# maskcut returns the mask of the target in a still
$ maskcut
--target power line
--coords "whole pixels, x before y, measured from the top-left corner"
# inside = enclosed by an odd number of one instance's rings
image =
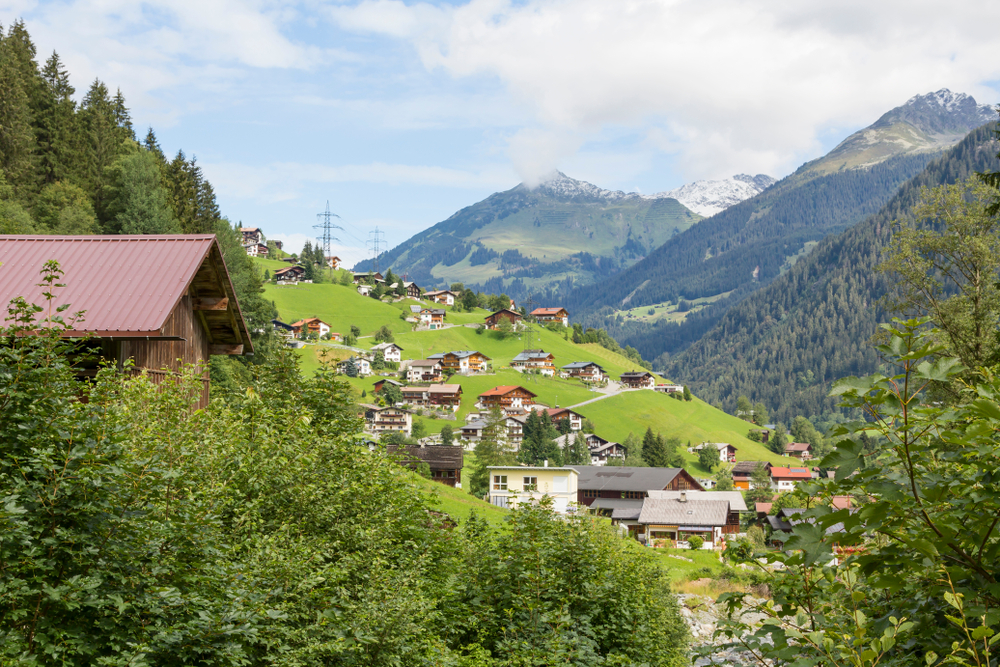
[[[322,229],[322,234],[317,240],[322,244],[324,256],[324,262],[329,262],[328,258],[331,257],[331,242],[340,240],[331,235],[331,229],[337,229],[343,231],[343,227],[332,223],[331,217],[341,218],[330,211],[329,201],[327,201],[325,212],[317,214],[317,220],[320,222],[313,228]]]
[[[384,245],[384,239],[379,237],[384,237],[385,233],[384,231],[380,231],[376,225],[376,228],[368,234],[374,237],[367,242],[368,248],[372,251],[373,255],[374,269],[377,274],[379,271],[379,256]]]

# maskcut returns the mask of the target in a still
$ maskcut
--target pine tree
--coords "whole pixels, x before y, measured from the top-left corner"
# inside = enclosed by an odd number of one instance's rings
[[[453,427],[449,424],[444,424],[441,431],[441,445],[452,445],[454,436],[453,433]]]
[[[114,174],[110,169],[120,157],[131,151],[133,146],[131,132],[118,126],[117,119],[122,115],[110,98],[107,87],[99,80],[95,80],[82,101],[79,114],[79,141],[80,151],[73,181],[82,187],[91,196],[99,221],[106,225],[111,217],[106,212],[107,187]]]
[[[17,191],[30,189],[34,176],[34,161],[33,154],[35,138],[32,123],[33,117],[30,103],[31,99],[32,83],[25,70],[25,56],[30,63],[34,53],[33,45],[29,54],[24,54],[25,44],[14,38],[15,28],[20,24],[15,23],[7,37],[0,42],[0,115],[0,166],[3,170],[6,182]]]
[[[46,94],[43,98],[35,118],[38,162],[38,176],[42,186],[70,177],[73,173],[73,162],[75,158],[76,104],[72,99],[75,90],[69,82],[69,78],[57,53],[53,52],[42,71]]]
[[[646,463],[652,467],[668,467],[669,463],[667,460],[663,438],[653,434],[652,430],[648,427],[642,441],[641,456]]]

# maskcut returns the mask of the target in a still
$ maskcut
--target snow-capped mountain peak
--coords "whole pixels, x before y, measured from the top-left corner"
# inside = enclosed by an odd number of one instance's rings
[[[576,198],[580,197],[613,201],[635,197],[639,196],[635,193],[626,193],[620,190],[612,191],[603,189],[586,181],[582,181],[571,178],[557,170],[539,184],[534,190],[539,190],[561,198]]]
[[[703,216],[708,217],[757,194],[776,182],[775,178],[762,174],[755,176],[740,174],[728,179],[713,181],[697,181],[672,190],[649,195],[643,195],[635,192],[627,193],[620,190],[607,190],[587,182],[571,178],[556,170],[552,175],[531,189],[564,199],[584,198],[593,200],[618,201],[635,198],[652,199],[674,198],[689,209]]]
[[[703,216],[708,217],[759,193],[777,181],[774,177],[762,174],[752,176],[745,174],[739,174],[727,179],[710,181],[708,180],[696,181],[668,191],[646,196],[646,198],[674,198],[689,209]]]

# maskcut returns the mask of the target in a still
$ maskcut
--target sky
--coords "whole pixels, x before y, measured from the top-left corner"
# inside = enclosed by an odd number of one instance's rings
[[[193,154],[216,189],[222,213],[298,250],[327,206],[340,217],[334,252],[349,265],[367,256],[377,228],[382,249],[392,247],[468,205],[522,182],[536,184],[555,169],[605,188],[654,193],[696,180],[762,173],[781,178],[914,95],[948,88],[993,105],[1000,100],[1000,59],[996,58],[1000,3],[981,2],[741,0],[476,0],[449,2],[278,0],[0,0],[0,23],[24,20],[43,60],[55,49],[67,66],[79,98],[96,77],[123,91],[139,135],[152,126],[166,152]]]

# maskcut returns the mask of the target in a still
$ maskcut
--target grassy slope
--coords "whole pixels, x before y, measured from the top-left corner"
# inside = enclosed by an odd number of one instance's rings
[[[646,390],[611,397],[582,407],[577,410],[598,425],[601,436],[621,442],[632,432],[640,438],[648,427],[667,436],[680,438],[684,447],[683,455],[688,462],[685,466],[688,470],[702,476],[709,473],[698,464],[696,455],[686,452],[688,440],[693,446],[703,441],[731,443],[737,448],[737,460],[764,460],[776,463],[789,460],[773,454],[762,445],[751,441],[745,437],[750,427],[748,423],[718,410],[697,398],[690,402],[679,401],[664,394]]]
[[[400,319],[399,315],[417,302],[409,299],[391,304],[360,296],[354,288],[331,284],[313,284],[286,288],[266,287],[267,297],[274,299],[284,322],[315,315],[329,323],[335,331],[346,332],[353,323],[362,329],[362,335],[369,335],[384,324],[394,331],[397,344],[404,348],[403,359],[420,359],[434,353],[460,349],[477,349],[491,357],[497,374],[465,377],[455,376],[451,381],[462,385],[464,400],[456,421],[422,418],[428,433],[437,433],[447,423],[456,426],[462,424],[479,394],[497,385],[520,384],[538,394],[540,401],[549,405],[572,405],[598,396],[577,381],[523,375],[508,368],[511,359],[526,346],[521,337],[502,340],[493,332],[478,334],[471,328],[458,326],[436,331],[411,331],[412,325]],[[764,447],[745,438],[749,425],[698,400],[685,403],[651,391],[641,391],[605,399],[583,407],[578,411],[594,421],[599,435],[621,442],[631,432],[641,435],[646,428],[696,444],[704,440],[729,442],[738,447],[738,460],[782,460]],[[558,367],[574,361],[594,360],[615,377],[636,367],[631,361],[596,344],[578,345],[564,338],[563,334],[536,328],[530,345],[554,353]],[[318,354],[327,349],[336,360],[351,355],[349,351],[310,344],[301,350],[303,372],[310,373],[319,366]],[[478,310],[472,313],[448,312],[447,321],[456,324],[481,322],[488,311]],[[370,390],[377,377],[347,379],[360,395],[362,390]],[[685,452],[691,471],[700,475],[707,473],[697,465],[695,457]],[[375,342],[373,338],[362,338],[357,345],[368,348]]]
[[[496,507],[478,498],[471,496],[466,489],[458,489],[421,477],[413,472],[407,472],[414,483],[423,490],[433,495],[439,502],[433,509],[444,512],[460,523],[466,521],[474,511],[478,517],[485,519],[491,524],[500,525],[508,514],[506,510]]]

